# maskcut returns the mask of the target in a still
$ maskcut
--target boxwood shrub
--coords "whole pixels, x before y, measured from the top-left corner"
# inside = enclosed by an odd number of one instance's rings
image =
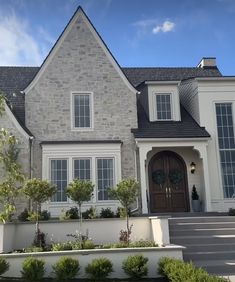
[[[113,273],[113,265],[111,261],[109,259],[100,257],[102,258],[93,259],[91,263],[86,266],[85,270],[89,277],[95,280],[100,279],[105,279],[112,271]]]
[[[25,259],[22,264],[22,269],[21,274],[22,272],[22,277],[27,281],[41,281],[45,273],[45,263],[43,260],[34,258],[33,257],[29,257]]]
[[[63,281],[67,281],[71,279],[75,278],[78,273],[79,269],[80,271],[79,261],[70,257],[61,257],[52,267],[53,269],[57,280]]]
[[[181,281],[188,282],[228,282],[229,280],[217,276],[211,275],[209,275],[206,271],[201,268],[198,268],[193,265],[193,263],[187,263],[181,260],[172,258],[164,257],[160,259],[158,268],[158,272],[164,276],[172,282],[177,282]]]
[[[128,258],[127,259],[123,261],[122,267],[125,273],[132,278],[142,278],[142,277],[147,275],[148,273],[148,265],[147,267],[148,258],[143,256],[144,255],[140,254],[138,255],[128,256]]]

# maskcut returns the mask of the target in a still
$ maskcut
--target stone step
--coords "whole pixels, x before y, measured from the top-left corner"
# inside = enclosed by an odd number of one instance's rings
[[[221,216],[217,217],[217,216],[215,217],[189,217],[173,218],[169,218],[169,222],[170,226],[175,224],[182,223],[196,223],[213,222],[235,222],[235,217],[231,216]]]
[[[229,243],[231,244],[235,244],[235,235],[216,235],[214,236],[180,236],[182,237],[176,236],[171,236],[170,239],[171,244],[181,245],[184,246],[200,244],[200,243],[207,244],[225,244]]]
[[[186,254],[186,253],[199,252],[206,252],[223,251],[235,251],[235,244],[228,243],[220,244],[203,244],[199,243],[201,244],[196,244],[186,245],[186,244],[184,245],[186,249],[185,248],[183,252]]]
[[[212,252],[184,252],[183,257],[185,261],[206,261],[211,260],[209,261],[222,260],[235,260],[235,251],[216,251]]]
[[[198,267],[200,267],[204,269],[209,272],[209,273],[218,275],[225,276],[235,275],[235,260],[220,260],[214,261],[208,260],[210,261],[194,261],[194,264]]]
[[[196,229],[191,229],[175,230],[171,230],[170,228],[170,236],[176,237],[181,236],[197,236],[197,234],[201,236],[206,235],[204,236],[223,235],[235,235],[235,228],[221,228],[217,229],[205,228],[204,229],[200,228],[194,228]]]
[[[195,223],[180,223],[172,224],[170,225],[170,229],[171,231],[180,230],[187,230],[202,229],[206,229],[204,228],[211,229],[228,228],[235,228],[235,222],[231,222],[232,221],[228,222],[213,222]]]

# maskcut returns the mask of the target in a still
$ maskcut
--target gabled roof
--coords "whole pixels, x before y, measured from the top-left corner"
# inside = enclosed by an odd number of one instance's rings
[[[16,117],[20,122],[20,123],[24,124],[25,120],[25,100],[23,91],[27,85],[31,82],[34,76],[35,76],[39,69],[38,67],[0,67],[0,92],[2,92],[6,98],[9,106]]]
[[[135,87],[145,81],[179,81],[190,78],[203,77],[218,77],[222,76],[220,72],[217,67],[208,68],[186,67],[127,67],[122,68],[122,69],[129,80]]]
[[[132,84],[128,79],[124,73],[122,69],[101,37],[80,5],[72,17],[67,25],[55,43],[48,55],[45,59],[41,66],[39,70],[33,79],[25,89],[24,92],[27,94],[29,90],[33,87],[45,70],[65,39],[67,35],[70,31],[78,18],[81,17],[91,32],[97,42],[104,52],[107,58],[110,62],[119,75],[120,77],[129,89],[131,91],[136,94],[137,91]]]
[[[131,129],[134,134],[135,138],[209,138],[210,134],[206,131],[204,127],[200,127],[197,123],[185,109],[181,104],[181,121],[162,121],[150,122],[142,106],[138,100],[137,104],[138,112],[138,129]]]

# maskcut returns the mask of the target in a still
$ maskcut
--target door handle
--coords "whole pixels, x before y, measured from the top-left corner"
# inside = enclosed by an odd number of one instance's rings
[[[167,188],[169,189],[169,198],[171,198],[171,187]]]
[[[165,188],[166,192],[166,196],[168,199],[169,194],[168,196],[168,188],[167,187]]]

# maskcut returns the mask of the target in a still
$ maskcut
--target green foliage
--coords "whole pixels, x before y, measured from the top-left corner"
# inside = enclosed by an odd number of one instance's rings
[[[114,212],[110,209],[112,208],[104,208],[106,209],[102,208],[100,213],[100,217],[103,218],[114,218],[115,216]]]
[[[29,253],[32,252],[42,252],[45,250],[41,247],[40,247],[33,246],[29,247],[25,249],[24,248],[24,252],[28,253],[29,251]]]
[[[57,261],[52,267],[56,276],[57,279],[61,281],[67,281],[74,278],[77,274],[80,268],[79,263],[79,261],[70,257],[63,257]]]
[[[50,219],[51,217],[51,215],[49,211],[45,210],[41,211],[40,215],[41,213],[41,217],[42,219],[40,220],[45,220],[46,221]]]
[[[93,249],[95,248],[95,244],[90,240],[84,240],[83,239],[82,244],[80,242],[76,241],[72,243],[72,248],[73,250],[88,249]]]
[[[79,216],[78,209],[75,205],[75,207],[71,207],[70,209],[65,212],[65,218],[68,219],[79,219]]]
[[[90,200],[94,189],[94,184],[93,186],[92,182],[78,179],[76,179],[69,183],[67,190],[67,196],[72,200],[78,204],[80,206],[81,206],[83,202],[88,201]]]
[[[15,136],[11,134],[5,129],[2,128],[0,131],[0,165],[2,163],[5,174],[0,185],[0,202],[4,208],[0,213],[0,220],[5,223],[5,222],[10,220],[12,215],[15,211],[15,199],[19,193],[19,185],[24,181],[24,177],[21,168],[20,164],[18,164],[17,160],[19,151],[17,148],[18,141]],[[1,104],[0,107],[1,109]]]
[[[23,188],[23,193],[30,199],[35,203],[38,205],[48,200],[55,194],[56,190],[55,186],[46,180],[36,179],[38,178],[34,178],[32,179],[28,179],[25,184]]]
[[[61,251],[68,250],[72,250],[72,242],[70,241],[66,241],[68,242],[58,243],[53,243],[52,246],[52,251]]]
[[[118,183],[116,188],[110,188],[109,191],[110,196],[115,199],[119,200],[121,204],[125,209],[125,210],[127,214],[128,210],[135,201],[138,195],[139,188],[139,184],[133,179],[125,179],[127,180],[122,180],[122,181]]]
[[[111,248],[128,248],[126,247],[137,248],[154,247],[158,247],[158,243],[157,245],[154,241],[148,240],[138,240],[140,241],[136,241],[130,242],[129,246],[128,244],[123,242],[115,243],[104,244],[100,246],[98,247],[102,249]]]
[[[86,210],[86,211],[82,213],[82,217],[85,219],[94,219],[98,217],[97,214],[96,208],[94,207],[90,207],[90,208]]]
[[[228,215],[231,216],[235,216],[235,209],[234,208],[230,208],[228,212]]]
[[[147,275],[148,273],[148,265],[147,267],[148,258],[140,254],[140,255],[127,256],[129,257],[127,259],[123,261],[122,267],[125,273],[132,278],[142,278],[142,277]]]
[[[196,268],[192,263],[185,263],[184,261],[177,259],[165,257],[164,257],[160,259],[158,269],[159,274],[161,274],[169,279],[169,281],[174,282],[178,282],[182,281],[187,282],[227,282],[230,280],[216,276],[210,275],[204,270],[200,268]]]
[[[192,192],[192,200],[199,200],[199,196],[196,189],[195,185],[193,185]]]
[[[29,221],[28,216],[29,218],[29,213],[27,209],[25,208],[18,216],[18,220],[23,222],[28,221]]]
[[[120,232],[124,233],[119,237],[124,239],[125,236],[125,242],[126,241],[129,245],[131,230],[132,226],[129,226],[129,212],[131,208],[131,206],[135,201],[138,195],[139,191],[139,184],[133,179],[128,179],[120,181],[117,185],[116,188],[110,188],[108,191],[109,195],[113,198],[119,200],[124,210],[124,211],[126,218],[126,231],[121,230]],[[120,240],[123,241],[124,241],[124,240]]]
[[[5,260],[7,259],[1,258],[0,259],[0,275],[4,274],[5,272],[9,270],[9,263]]]
[[[85,269],[86,273],[93,279],[95,280],[98,279],[103,279],[107,277],[112,271],[113,273],[113,265],[111,261],[109,259],[100,257],[102,258],[94,259],[93,259],[91,263],[87,265],[87,266]]]
[[[29,257],[25,259],[22,264],[22,269],[21,274],[22,272],[22,278],[23,278],[27,281],[41,281],[45,273],[45,263],[43,260],[34,258],[35,257]]]

